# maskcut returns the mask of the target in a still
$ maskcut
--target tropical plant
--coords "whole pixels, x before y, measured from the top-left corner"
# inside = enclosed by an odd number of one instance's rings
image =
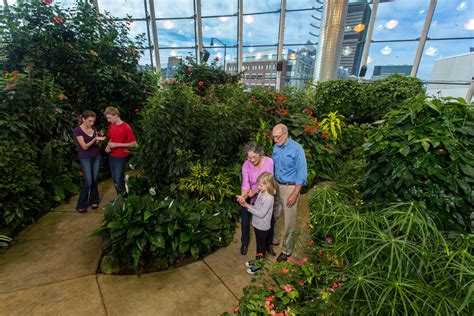
[[[469,217],[474,209],[474,108],[462,99],[429,99],[423,95],[406,101],[399,109],[391,110],[379,124],[379,128],[373,130],[368,140],[364,145],[368,163],[365,179],[365,198],[374,203],[409,201],[420,201],[426,204],[437,225],[447,230],[457,227],[466,231],[472,230]]]
[[[207,199],[213,201],[217,200],[222,203],[224,198],[233,196],[238,193],[232,191],[232,186],[231,179],[221,172],[215,173],[212,169],[212,165],[203,165],[199,162],[190,165],[190,173],[188,177],[180,178],[177,187],[178,191],[188,193],[198,199]]]
[[[232,239],[235,226],[236,203],[231,204],[225,203],[219,204],[214,202],[189,199],[184,196],[177,200],[168,198],[156,199],[151,195],[139,196],[132,195],[127,198],[120,196],[111,204],[106,206],[104,210],[105,220],[102,226],[93,233],[104,238],[103,248],[105,255],[114,257],[120,268],[111,270],[128,273],[139,273],[147,269],[149,264],[158,259],[166,261],[159,267],[165,268],[182,259],[190,256],[195,259],[209,253],[216,248],[227,245]]]
[[[129,40],[130,20],[123,23],[116,22],[110,15],[99,13],[89,1],[79,0],[72,8],[65,8],[55,4],[47,4],[40,1],[24,1],[15,5],[0,15],[0,37],[5,45],[5,58],[0,63],[0,68],[10,71],[32,69],[44,71],[53,76],[55,83],[63,89],[65,97],[74,105],[78,114],[86,109],[101,113],[106,106],[112,104],[120,108],[122,116],[128,121],[133,121],[136,116],[135,110],[145,101],[147,94],[143,91],[153,91],[153,85],[138,67],[138,61],[143,51],[144,34],[140,35],[135,41]]]
[[[344,120],[344,116],[337,114],[337,110],[336,112],[331,112],[325,115],[322,120],[320,124],[320,127],[323,131],[323,133],[330,133],[335,142],[337,141],[338,136],[342,135],[341,134],[341,128],[345,125],[343,121]]]
[[[333,269],[328,275],[345,280],[335,304],[342,304],[350,314],[379,314],[383,315],[414,314],[447,314],[468,315],[472,313],[472,293],[474,286],[472,275],[474,271],[474,258],[472,254],[473,240],[471,234],[445,233],[435,226],[432,214],[423,203],[411,202],[382,205],[376,210],[366,210],[358,194],[348,194],[336,185],[315,188],[311,203],[311,225],[315,239],[323,240],[329,236],[333,242],[327,245],[331,253],[335,254],[342,265],[340,269]]]
[[[210,86],[231,83],[239,83],[241,76],[240,74],[235,75],[225,71],[222,67],[218,66],[219,56],[213,59],[210,64],[206,63],[202,63],[198,64],[194,58],[189,56],[182,60],[176,72],[176,81],[179,82],[190,84],[195,92],[200,95],[205,95]]]

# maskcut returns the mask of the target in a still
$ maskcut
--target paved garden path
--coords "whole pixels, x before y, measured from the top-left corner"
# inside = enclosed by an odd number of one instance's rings
[[[231,244],[202,259],[188,265],[165,271],[137,276],[112,276],[96,273],[101,255],[101,241],[99,237],[90,237],[91,231],[100,226],[103,219],[101,209],[83,214],[78,214],[74,209],[76,198],[72,198],[69,203],[62,205],[45,215],[36,223],[27,228],[15,238],[16,244],[5,253],[0,255],[0,315],[219,315],[224,312],[231,312],[242,292],[242,288],[250,283],[251,276],[246,273],[244,262],[251,259],[255,251],[253,237],[248,255],[244,257],[240,255],[240,232],[238,228]],[[109,180],[100,184],[103,201],[110,201],[116,196]],[[303,196],[300,205],[298,223],[307,224],[307,196]]]

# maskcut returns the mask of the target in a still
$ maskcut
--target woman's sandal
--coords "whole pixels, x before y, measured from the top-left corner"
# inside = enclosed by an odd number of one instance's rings
[[[98,209],[99,205],[97,204],[93,204],[92,203],[91,208],[94,210]]]

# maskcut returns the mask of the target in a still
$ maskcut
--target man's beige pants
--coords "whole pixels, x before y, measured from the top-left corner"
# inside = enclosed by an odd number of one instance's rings
[[[273,243],[277,245],[280,241],[277,222],[282,213],[284,214],[285,228],[285,235],[283,248],[283,252],[287,255],[292,254],[294,247],[296,241],[294,240],[293,235],[296,228],[297,212],[297,207],[299,199],[299,194],[295,204],[291,207],[287,207],[287,200],[290,195],[293,191],[296,185],[283,185],[277,183],[277,193],[275,199],[273,214],[275,220],[275,224],[273,234]]]

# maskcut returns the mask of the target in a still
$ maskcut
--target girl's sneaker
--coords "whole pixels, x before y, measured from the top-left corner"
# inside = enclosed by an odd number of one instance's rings
[[[253,261],[247,261],[246,260],[245,265],[247,268],[251,268],[255,266],[254,265]]]
[[[262,268],[258,268],[254,266],[251,267],[250,266],[247,270],[247,274],[248,273],[252,275],[254,275],[258,274],[261,269]]]

